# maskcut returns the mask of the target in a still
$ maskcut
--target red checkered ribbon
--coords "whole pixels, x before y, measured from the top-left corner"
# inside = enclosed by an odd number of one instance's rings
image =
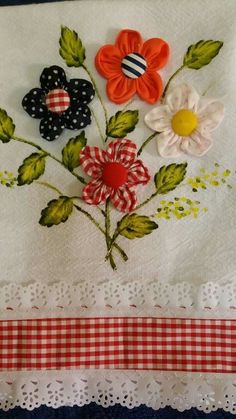
[[[47,94],[46,99],[46,104],[49,110],[55,113],[61,113],[65,111],[70,105],[70,99],[69,95],[65,90],[61,89],[54,89]]]
[[[124,369],[157,370],[211,372],[236,372],[236,320],[191,319],[177,318],[158,318],[146,317],[134,318],[127,317],[123,318],[62,318],[0,321],[0,370],[70,369],[75,368]]]

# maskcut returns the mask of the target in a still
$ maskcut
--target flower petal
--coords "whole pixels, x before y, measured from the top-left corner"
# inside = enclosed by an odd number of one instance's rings
[[[219,101],[212,99],[204,99],[204,98],[200,100],[199,105],[198,114],[199,125],[198,130],[202,132],[202,133],[209,132],[210,132],[217,128],[222,121],[224,116],[224,105]]]
[[[126,184],[130,187],[135,185],[142,184],[144,185],[148,183],[150,179],[150,177],[148,169],[146,168],[141,160],[137,160],[130,166],[129,170]]]
[[[106,153],[105,151],[98,148],[99,147],[93,147],[87,146],[81,151],[80,156],[80,161],[84,171],[90,176],[96,179],[100,178],[102,176],[102,172],[103,166],[106,161]]]
[[[139,32],[135,31],[136,30],[125,29],[120,32],[117,37],[115,45],[117,46],[121,53],[123,57],[128,54],[134,52],[139,53],[141,50],[143,43],[142,38]]]
[[[127,168],[128,168],[132,165],[136,158],[137,152],[137,147],[135,143],[130,140],[126,139],[121,139],[123,140],[116,140],[109,143],[106,153],[108,160],[112,162],[117,162],[121,163]]]
[[[157,146],[160,156],[167,158],[170,157],[176,157],[182,154],[181,145],[181,137],[180,137],[172,132],[174,131],[169,130],[158,135],[157,142]]]
[[[121,104],[128,101],[132,96],[136,93],[135,80],[130,79],[121,74],[121,75],[109,79],[107,83],[107,94],[110,100],[114,102],[114,103]]]
[[[110,199],[115,208],[119,211],[124,212],[130,212],[134,210],[137,204],[137,201],[136,192],[125,185],[122,186],[122,187],[114,191],[113,192]]]
[[[213,142],[212,138],[204,136],[204,135],[197,131],[194,131],[194,133],[192,133],[190,137],[184,137],[181,142],[181,148],[185,153],[196,156],[202,156],[207,153],[207,152],[212,146]]]
[[[178,85],[171,89],[169,93],[168,93],[166,97],[165,102],[173,113],[178,111],[181,109],[188,109],[194,111],[192,112],[197,112],[198,105],[200,97],[199,96],[196,90],[191,86],[184,83],[185,84]]]
[[[55,65],[53,65],[53,66],[45,68],[44,69],[40,77],[40,81],[42,89],[46,92],[48,92],[51,90],[58,88],[65,88],[67,87],[67,83],[65,71],[60,67]]]
[[[88,204],[97,205],[101,203],[104,203],[111,193],[111,188],[103,184],[102,180],[98,179],[95,179],[90,182],[83,188],[82,195],[83,200]]]
[[[98,52],[95,58],[95,64],[98,71],[103,77],[107,78],[114,77],[118,76],[121,72],[121,65],[122,55],[120,51],[116,46],[110,45],[106,45],[102,47],[101,47]]]
[[[158,99],[160,99],[163,89],[163,85],[162,80],[159,74],[155,73],[150,73],[146,72],[143,76],[140,77],[135,80],[136,82],[137,92],[141,99],[142,99],[151,104],[155,103]]]
[[[157,38],[153,38],[144,42],[141,52],[141,53],[145,58],[147,61],[148,65],[148,69],[152,71],[156,71],[164,67],[166,64],[168,60],[170,52],[169,46],[164,40]]]
[[[69,83],[68,84],[67,90],[70,96],[70,97],[72,104],[79,104],[77,103],[84,104],[89,104],[94,97],[95,95],[95,91],[93,87],[92,83],[87,80],[81,79],[71,79]]]
[[[153,109],[145,115],[144,120],[147,126],[155,131],[160,132],[171,129],[171,119],[172,115],[167,105],[159,105],[159,106]]]
[[[44,101],[45,96],[42,89],[38,88],[34,88],[29,91],[24,97],[22,101],[22,105],[24,109],[31,117],[36,118],[41,118],[45,117],[48,113],[48,110],[45,104],[45,99]]]
[[[40,125],[40,135],[45,139],[48,141],[53,141],[59,137],[65,127],[63,122],[58,114],[49,113],[46,117],[41,120]]]
[[[72,106],[71,106],[65,111],[61,117],[67,129],[76,130],[84,128],[91,123],[91,112],[89,108],[85,105],[80,104],[76,104]]]

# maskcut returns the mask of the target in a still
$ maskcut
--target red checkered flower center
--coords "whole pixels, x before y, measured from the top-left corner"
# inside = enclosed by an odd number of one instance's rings
[[[125,184],[127,179],[128,173],[127,169],[120,163],[114,162],[110,163],[107,163],[104,167],[102,177],[104,184],[113,188],[116,189],[120,187]]]
[[[68,93],[63,89],[54,89],[49,92],[46,97],[46,105],[51,112],[57,113],[61,113],[65,111],[69,108],[70,104],[70,97]]]

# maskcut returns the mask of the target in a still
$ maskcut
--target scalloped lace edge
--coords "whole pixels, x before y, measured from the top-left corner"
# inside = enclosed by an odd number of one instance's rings
[[[143,404],[154,409],[158,409],[168,406],[181,411],[194,407],[207,413],[221,408],[232,413],[236,413],[236,376],[231,374],[218,375],[214,374],[159,372],[114,371],[100,370],[79,370],[75,371],[65,371],[10,373],[0,374],[0,409],[8,410],[18,406],[31,410],[43,404],[51,407],[70,406],[76,405],[80,406],[94,402],[105,407],[111,406],[118,403],[129,408],[136,407]]]
[[[22,308],[22,309],[41,308],[58,308],[101,307],[128,307],[132,306],[163,307],[179,307],[193,309],[211,308],[236,309],[236,282],[229,282],[225,284],[219,284],[211,282],[207,282],[199,285],[194,285],[187,282],[181,282],[173,285],[159,281],[143,284],[137,281],[124,284],[112,281],[99,284],[93,284],[90,282],[81,282],[74,284],[68,283],[61,281],[51,285],[34,282],[27,285],[8,284],[1,287],[0,300],[0,310]]]

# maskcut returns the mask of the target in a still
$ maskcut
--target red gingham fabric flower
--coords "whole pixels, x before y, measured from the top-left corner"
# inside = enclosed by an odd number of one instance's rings
[[[137,149],[136,144],[127,139],[111,141],[106,151],[102,150],[97,147],[92,147],[86,146],[82,151],[80,155],[81,163],[84,171],[94,179],[84,187],[82,195],[83,199],[89,204],[97,205],[104,202],[109,198],[117,210],[124,212],[130,212],[136,207],[137,199],[135,190],[138,184],[147,184],[150,178],[147,168],[143,165],[142,161],[136,159]]]

